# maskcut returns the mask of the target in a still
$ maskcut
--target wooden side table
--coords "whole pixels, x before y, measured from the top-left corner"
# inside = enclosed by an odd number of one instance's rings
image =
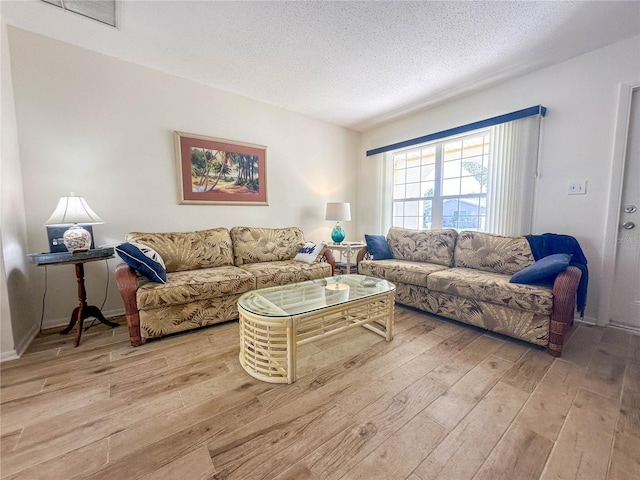
[[[68,334],[78,322],[76,337],[75,348],[79,345],[83,327],[83,323],[86,318],[92,317],[113,328],[120,326],[106,319],[98,307],[87,304],[86,297],[86,290],[84,282],[84,264],[90,262],[105,260],[114,257],[114,249],[109,247],[90,250],[83,252],[72,253],[68,252],[31,254],[27,256],[30,262],[39,266],[55,265],[53,266],[73,264],[75,268],[78,287],[78,296],[79,304],[72,312],[69,324],[60,334]]]
[[[361,242],[343,242],[339,244],[328,242],[326,246],[332,250],[340,252],[340,262],[335,263],[337,268],[339,263],[341,263],[340,267],[344,267],[347,274],[351,273],[351,265],[352,259],[362,247],[366,246],[366,244]],[[343,254],[346,258],[346,262],[342,262]]]

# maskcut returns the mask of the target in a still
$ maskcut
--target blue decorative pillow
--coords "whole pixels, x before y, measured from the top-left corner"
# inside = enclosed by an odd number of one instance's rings
[[[383,235],[365,235],[365,239],[367,246],[368,253],[372,256],[374,260],[392,259],[394,258],[386,239]]]
[[[138,243],[127,242],[115,247],[115,250],[125,263],[147,277],[152,281],[159,283],[166,283],[166,271],[164,262],[160,255],[153,249],[145,245]]]
[[[510,280],[511,283],[527,284],[538,283],[553,283],[553,278],[559,273],[567,269],[573,256],[569,254],[554,254],[542,258],[535,262],[531,265],[515,273]]]

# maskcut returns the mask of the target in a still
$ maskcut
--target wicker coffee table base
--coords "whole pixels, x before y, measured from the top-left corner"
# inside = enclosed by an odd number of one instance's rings
[[[319,310],[286,317],[267,317],[254,314],[239,307],[240,347],[239,359],[242,366],[249,374],[260,380],[273,383],[293,383],[296,379],[297,347],[357,327],[364,327],[380,335],[390,342],[393,337],[393,319],[395,290],[381,294],[327,307]]]

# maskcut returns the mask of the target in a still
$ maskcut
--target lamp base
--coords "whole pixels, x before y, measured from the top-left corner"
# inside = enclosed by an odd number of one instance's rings
[[[336,224],[331,233],[331,237],[333,242],[337,244],[341,243],[345,238],[345,232],[343,228],[338,224]]]
[[[63,236],[63,242],[68,251],[71,252],[86,251],[90,249],[92,237],[89,231],[76,224],[66,230]]]

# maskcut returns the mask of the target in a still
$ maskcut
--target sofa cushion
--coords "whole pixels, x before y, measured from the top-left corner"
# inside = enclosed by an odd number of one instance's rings
[[[367,245],[367,250],[368,252],[374,260],[379,260],[392,259],[393,255],[389,247],[388,243],[386,239],[383,235],[371,235],[365,234],[365,241]]]
[[[261,288],[329,277],[332,275],[331,264],[324,262],[317,262],[312,264],[308,264],[291,260],[276,261],[244,264],[240,268],[246,271],[255,277],[256,283],[256,288]]]
[[[245,292],[255,289],[255,279],[251,274],[239,268],[232,266],[219,267],[180,272],[167,273],[167,282],[163,284],[141,281],[136,294],[137,305],[140,310],[176,305],[186,304],[191,302],[207,300]]]
[[[454,248],[456,243],[457,231],[450,229],[426,230],[412,230],[395,227],[391,227],[387,235],[387,241],[394,259],[406,260],[432,263],[446,266],[450,266],[453,261]]]
[[[510,275],[475,270],[463,268],[453,268],[431,273],[427,279],[427,286],[430,291],[443,293],[465,298],[492,303],[516,309],[529,311],[541,315],[550,315],[552,310],[553,297],[551,288],[542,286],[518,284],[510,283]]]
[[[567,269],[569,265],[573,255],[569,254],[555,254],[544,257],[514,274],[509,281],[512,283],[531,284],[535,283],[552,284],[557,274]]]
[[[145,244],[151,247],[163,258],[167,272],[176,272],[233,265],[233,250],[229,231],[225,228],[216,228],[201,231],[183,232],[152,233],[132,232],[126,236],[126,241]]]
[[[452,319],[527,341],[538,345],[547,346],[549,342],[549,316],[536,314],[529,311],[516,309],[470,298],[462,298],[458,296],[432,291],[416,285],[398,284],[396,291],[396,303],[412,307],[447,318]]]
[[[141,337],[145,339],[159,337],[170,334],[182,332],[230,320],[238,319],[237,301],[241,294],[232,294],[217,298],[195,301],[184,304],[165,305],[155,308],[139,310]]]
[[[312,243],[314,242],[305,242],[305,243],[298,251],[298,252],[294,258],[294,260],[310,264],[319,261],[324,250],[326,246],[324,242],[317,244]]]
[[[358,265],[358,273],[378,278],[383,278],[392,282],[403,283],[422,286],[427,286],[427,278],[431,273],[447,269],[448,267],[431,263],[407,261],[408,260],[388,259],[386,260],[362,260]]]
[[[233,227],[230,232],[233,243],[234,262],[236,266],[261,262],[290,260],[294,258],[301,246],[305,243],[302,230],[296,227],[282,228]]]
[[[162,258],[155,250],[143,244],[126,242],[115,247],[115,251],[125,263],[154,282],[161,283],[166,283],[166,269]]]
[[[512,275],[518,271],[532,264],[535,261],[528,242],[525,237],[516,237],[504,236],[481,232],[469,231],[463,231],[458,234],[455,250],[455,257],[454,266],[468,268],[490,272]]]

